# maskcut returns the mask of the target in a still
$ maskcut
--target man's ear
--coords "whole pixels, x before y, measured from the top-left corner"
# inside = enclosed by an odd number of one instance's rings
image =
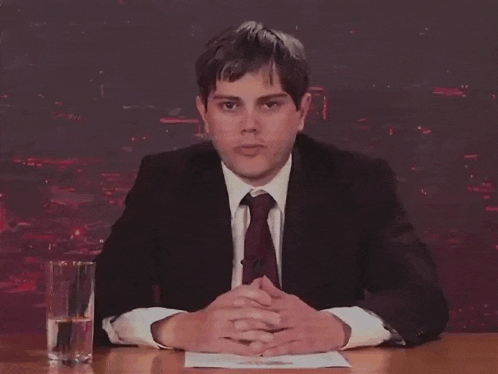
[[[204,103],[199,94],[197,97],[196,95],[196,106],[199,113],[204,123],[205,132],[208,133],[209,133],[209,125],[206,119],[206,109],[204,105]]]
[[[298,129],[301,132],[304,128],[306,115],[307,115],[311,102],[311,94],[307,92],[303,97],[301,101],[301,105],[299,119],[300,123]]]

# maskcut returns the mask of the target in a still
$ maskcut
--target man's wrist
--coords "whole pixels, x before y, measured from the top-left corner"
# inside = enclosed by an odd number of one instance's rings
[[[185,312],[181,312],[162,319],[155,322],[151,325],[151,331],[154,341],[161,345],[179,349],[183,349],[182,336],[181,331],[183,330],[179,325],[183,322],[183,318],[187,313]]]
[[[363,346],[375,346],[390,338],[391,334],[389,331],[384,328],[384,323],[381,318],[370,312],[357,306],[351,307],[337,307],[325,310],[342,320],[350,326],[351,326],[351,337],[345,346],[341,348],[343,350]]]
[[[343,331],[344,337],[342,344],[340,347],[336,347],[332,348],[335,350],[336,349],[345,347],[348,343],[350,339],[352,331],[351,327],[345,322],[341,319],[335,315],[327,311],[321,311],[323,312],[330,316],[337,322],[339,322],[342,327]]]

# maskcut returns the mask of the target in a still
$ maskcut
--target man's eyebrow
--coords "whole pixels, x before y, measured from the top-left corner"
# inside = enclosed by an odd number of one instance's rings
[[[236,96],[228,95],[223,95],[217,94],[212,97],[213,100],[226,100],[237,101],[241,101],[241,98]],[[259,97],[257,101],[262,101],[271,99],[278,98],[288,97],[289,95],[286,93],[280,93],[276,94],[271,94]]]

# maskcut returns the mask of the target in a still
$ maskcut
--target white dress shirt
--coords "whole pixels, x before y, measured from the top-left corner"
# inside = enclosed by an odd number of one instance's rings
[[[260,187],[253,187],[242,180],[222,163],[222,168],[228,193],[231,215],[231,223],[234,253],[233,259],[232,290],[242,284],[243,265],[241,264],[244,254],[244,244],[245,234],[250,222],[250,215],[249,206],[239,204],[247,192],[254,196],[264,193],[269,193],[277,203],[269,212],[268,221],[269,227],[276,251],[276,257],[279,276],[281,282],[282,237],[288,184],[292,162],[292,154],[285,165],[273,179],[265,185]],[[152,337],[151,328],[152,323],[180,312],[184,311],[159,307],[139,308],[123,314],[118,317],[108,317],[103,320],[103,327],[112,343],[121,344],[147,345],[157,348],[169,348],[156,343]],[[344,349],[362,346],[374,346],[392,338],[391,332],[386,329],[381,318],[370,312],[356,306],[354,307],[340,307],[323,310],[333,314],[351,327],[351,336]]]

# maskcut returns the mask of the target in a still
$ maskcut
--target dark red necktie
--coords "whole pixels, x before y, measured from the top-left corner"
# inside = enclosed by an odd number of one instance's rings
[[[268,215],[270,210],[276,203],[269,193],[262,194],[256,197],[252,197],[249,193],[242,199],[241,204],[249,205],[251,219],[250,224],[246,232],[244,245],[243,274],[242,284],[249,284],[255,279],[266,275],[273,283],[276,287],[280,288],[275,249],[267,221]]]

